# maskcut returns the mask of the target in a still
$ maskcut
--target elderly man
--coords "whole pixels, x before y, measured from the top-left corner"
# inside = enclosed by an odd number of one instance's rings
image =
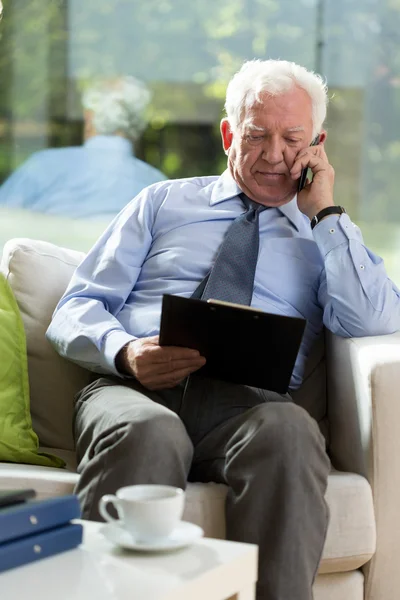
[[[98,498],[126,484],[159,483],[185,487],[188,478],[193,481],[211,481],[227,483],[226,522],[228,539],[258,543],[260,551],[258,598],[273,600],[310,600],[328,524],[328,512],[324,497],[330,467],[323,438],[314,419],[291,401],[290,395],[198,378],[193,374],[205,361],[195,350],[158,346],[161,299],[164,293],[207,298],[203,283],[211,279],[223,255],[228,272],[238,255],[249,271],[255,246],[257,250],[248,302],[254,307],[278,314],[303,317],[308,322],[291,381],[291,389],[301,385],[305,360],[323,325],[342,337],[392,333],[400,327],[400,293],[388,278],[381,260],[364,246],[360,231],[333,199],[334,173],[324,149],[326,134],[322,127],[326,115],[327,91],[320,77],[295,64],[282,61],[250,61],[232,78],[227,90],[226,115],[221,124],[223,146],[228,158],[228,169],[219,177],[200,177],[160,183],[147,188],[126,207],[79,266],[54,315],[47,335],[62,355],[102,375],[81,392],[77,400],[75,428],[80,477],[77,490],[85,519],[98,519]],[[240,282],[234,286],[235,268],[226,281],[219,271],[214,292],[223,301],[227,289],[231,299],[243,299]],[[253,247],[243,234],[228,235],[244,221],[257,224]],[[311,169],[313,177],[297,195],[299,178],[306,167]]]
[[[0,205],[25,209],[77,218],[89,218],[109,215],[113,217],[135,196],[146,186],[165,179],[164,175],[157,169],[134,156],[134,143],[140,136],[147,124],[145,112],[150,99],[150,92],[142,82],[132,76],[98,82],[85,91],[82,98],[84,117],[83,146],[49,149],[35,153],[17,170],[6,181],[0,188]]]

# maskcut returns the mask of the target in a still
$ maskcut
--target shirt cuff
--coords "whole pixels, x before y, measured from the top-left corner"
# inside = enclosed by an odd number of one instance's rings
[[[102,355],[104,363],[102,366],[115,375],[121,377],[125,377],[117,369],[115,365],[115,360],[118,353],[126,344],[137,339],[136,337],[129,334],[125,331],[121,330],[113,330],[104,336],[102,343]]]
[[[347,214],[343,213],[342,215],[330,215],[325,218],[314,227],[313,232],[314,238],[318,246],[323,257],[324,257],[332,250],[337,247],[346,243],[347,244],[349,239],[359,239],[358,228],[352,222]]]

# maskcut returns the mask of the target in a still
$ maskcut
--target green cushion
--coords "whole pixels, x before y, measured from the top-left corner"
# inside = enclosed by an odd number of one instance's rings
[[[65,464],[63,460],[50,454],[38,452],[38,436],[33,432],[30,410],[29,385],[25,333],[18,306],[11,289],[5,277],[0,274],[0,461],[12,462],[57,467],[63,467]]]

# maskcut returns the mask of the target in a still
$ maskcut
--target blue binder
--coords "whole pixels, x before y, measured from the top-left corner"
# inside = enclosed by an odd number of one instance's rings
[[[68,523],[71,519],[80,518],[81,514],[79,503],[76,495],[69,495],[40,501],[30,501],[4,508],[0,510],[0,543],[35,534],[48,529]]]
[[[75,548],[82,542],[83,528],[81,524],[67,524],[59,527],[0,544],[0,572],[45,558]]]

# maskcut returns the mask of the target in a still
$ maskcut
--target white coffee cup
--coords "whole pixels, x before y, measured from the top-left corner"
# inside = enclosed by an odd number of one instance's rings
[[[99,512],[106,521],[119,524],[130,533],[135,540],[151,542],[168,536],[178,524],[183,514],[185,494],[183,490],[172,486],[150,484],[148,485],[134,485],[121,488],[113,495],[106,495],[101,498],[99,504]],[[117,511],[119,519],[112,518],[107,509],[109,503],[113,504]]]

